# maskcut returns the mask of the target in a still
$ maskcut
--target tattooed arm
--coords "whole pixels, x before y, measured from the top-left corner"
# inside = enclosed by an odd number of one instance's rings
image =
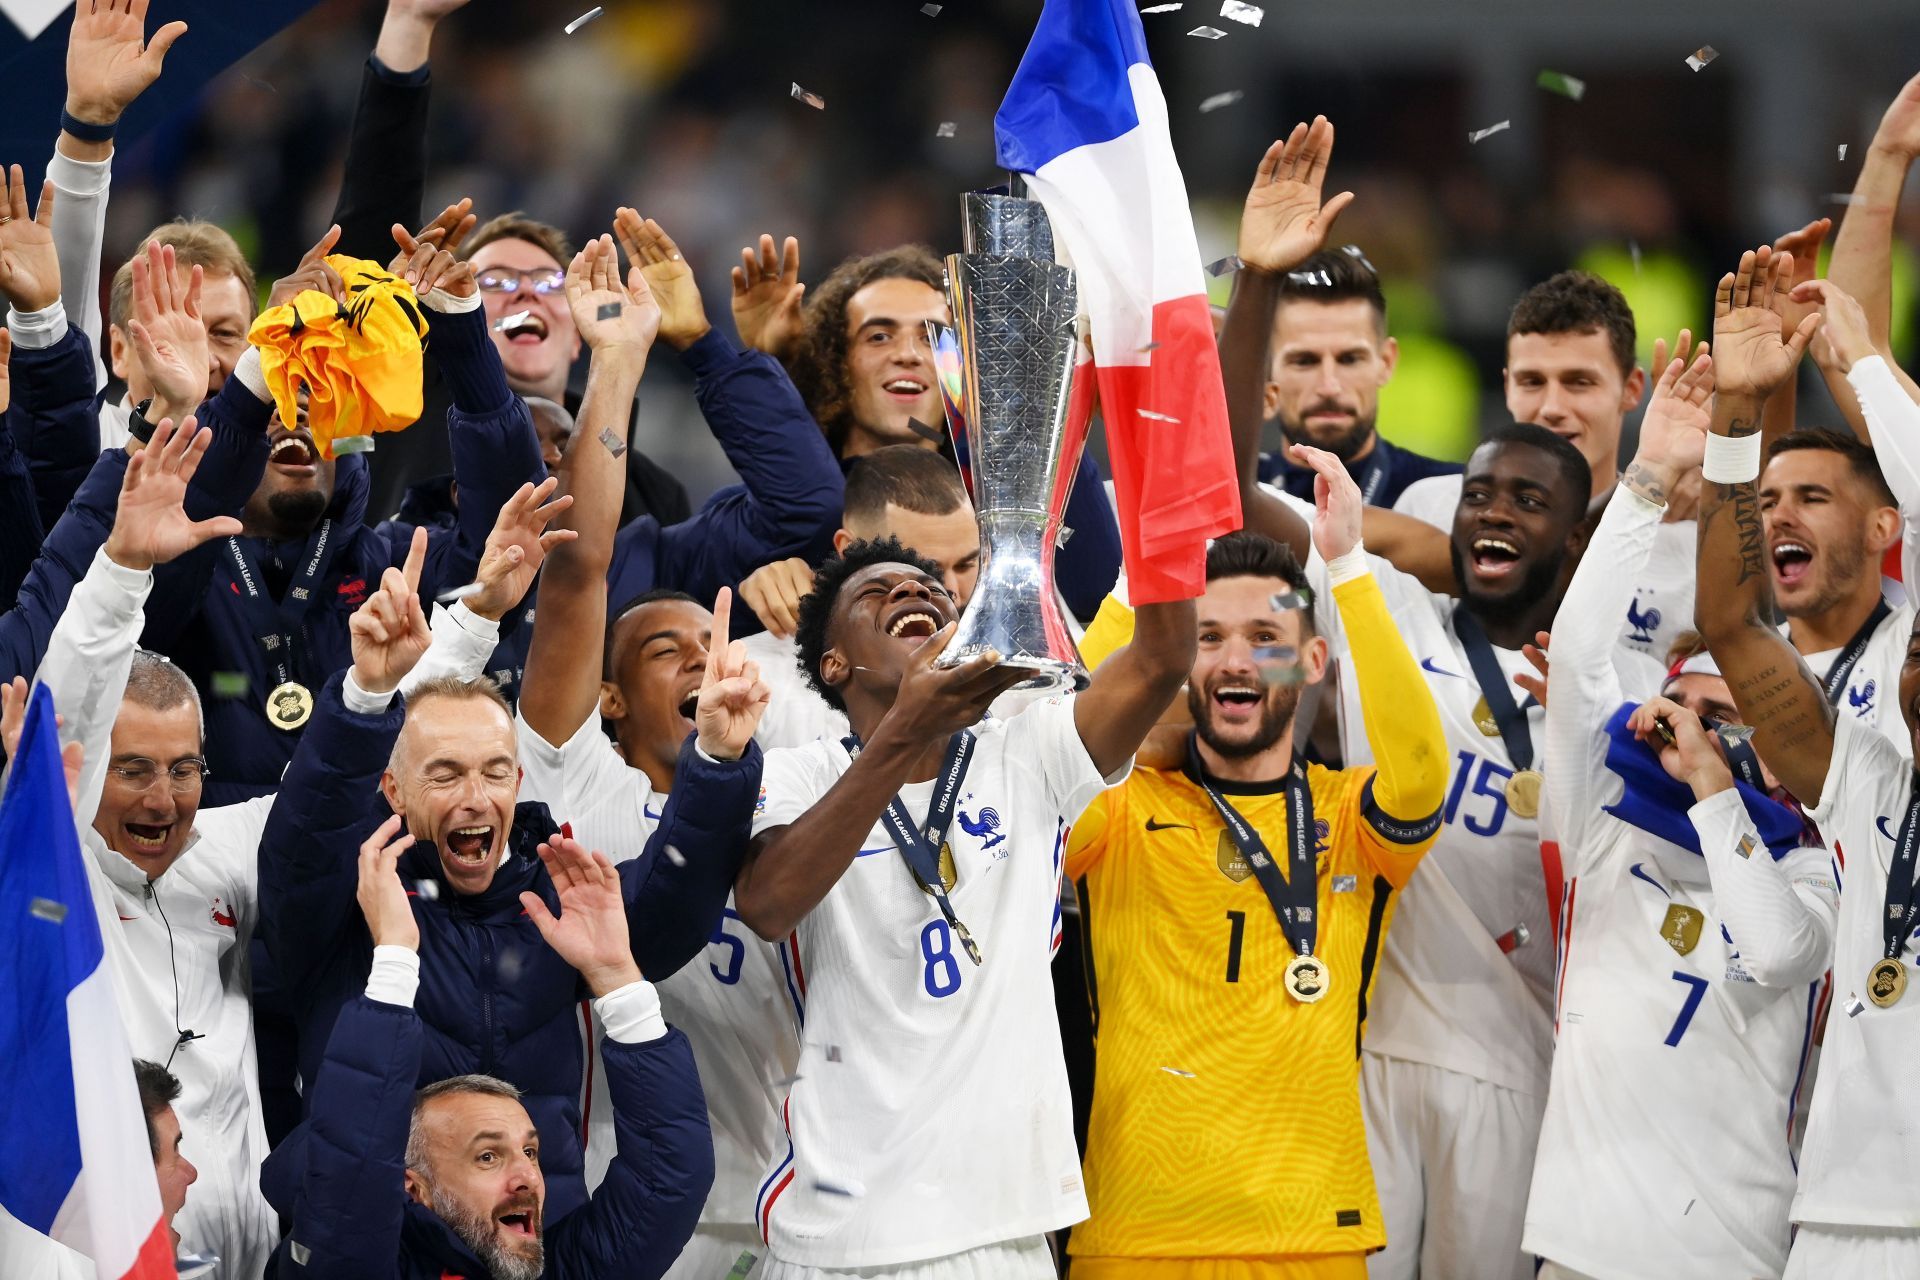
[[[1819,804],[1833,750],[1834,718],[1822,686],[1773,622],[1774,600],[1768,573],[1756,478],[1733,483],[1703,483],[1698,525],[1696,623],[1728,683],[1743,720],[1754,729],[1757,753],[1794,796],[1809,807]],[[1811,315],[1783,342],[1779,317],[1792,276],[1792,257],[1764,248],[1743,254],[1738,271],[1723,277],[1717,289],[1712,357],[1717,379],[1711,431],[1715,436],[1746,437],[1759,433],[1766,398],[1793,373],[1820,318]]]

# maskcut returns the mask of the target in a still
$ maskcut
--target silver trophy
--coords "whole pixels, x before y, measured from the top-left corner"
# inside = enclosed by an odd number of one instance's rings
[[[959,394],[946,397],[949,419],[980,527],[982,550],[977,585],[941,661],[950,667],[992,649],[1005,664],[1036,673],[1022,688],[1082,688],[1088,682],[1056,591],[1054,564],[1067,499],[1086,441],[1089,412],[1069,413],[1077,350],[1077,291],[1073,270],[1056,262],[1050,225],[1040,201],[974,191],[963,196],[964,251],[946,259],[947,293],[961,360]]]

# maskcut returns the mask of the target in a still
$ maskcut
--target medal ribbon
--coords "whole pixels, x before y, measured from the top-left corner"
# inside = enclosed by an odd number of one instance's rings
[[[915,824],[897,793],[882,816],[883,825],[922,889],[934,898],[943,916],[974,964],[981,964],[981,952],[952,907],[940,871],[940,851],[952,822],[957,798],[977,740],[969,731],[953,733],[935,781],[934,792],[924,824]],[[857,758],[862,746],[857,736],[850,734],[841,741],[851,758]]]
[[[1467,659],[1495,720],[1515,771],[1520,772],[1532,768],[1533,748],[1527,715],[1513,696],[1512,688],[1483,629],[1467,609],[1462,606],[1455,609],[1453,615],[1454,630],[1463,644]]]
[[[224,547],[230,575],[237,585],[259,647],[275,668],[275,686],[293,680],[293,634],[301,628],[301,620],[313,601],[313,588],[325,574],[333,556],[332,518],[324,519],[306,542],[307,561],[290,585],[283,599],[276,603],[267,598],[258,563],[238,537],[226,537]]]
[[[1376,505],[1378,496],[1390,477],[1390,467],[1382,453],[1382,441],[1376,438],[1375,444],[1359,476],[1354,477],[1361,491],[1364,505]]]
[[[1891,611],[1885,599],[1876,599],[1875,607],[1869,617],[1849,641],[1832,665],[1824,682],[1824,690],[1830,705],[1837,706],[1841,693],[1846,687],[1852,672],[1864,653],[1878,627]]]
[[[1885,959],[1898,960],[1904,948],[1905,940],[1920,917],[1920,902],[1916,902],[1915,866],[1917,849],[1920,845],[1920,770],[1916,770],[1910,785],[1907,811],[1900,827],[1893,858],[1888,871],[1884,911],[1882,917]]]
[[[1290,946],[1301,956],[1313,956],[1318,929],[1313,910],[1317,899],[1317,864],[1312,833],[1314,824],[1312,803],[1304,762],[1297,754],[1285,782],[1290,868],[1284,880],[1259,832],[1238,813],[1215,786],[1207,780],[1197,749],[1197,735],[1188,735],[1188,770],[1220,815],[1233,842],[1251,866],[1276,915]]]

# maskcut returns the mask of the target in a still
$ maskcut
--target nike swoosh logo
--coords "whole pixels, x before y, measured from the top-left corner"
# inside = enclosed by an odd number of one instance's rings
[[[894,847],[891,845],[874,848],[862,848],[857,852],[856,857],[863,857],[876,854],[892,852]]]
[[[648,809],[643,805],[643,815],[647,820],[658,821],[663,817],[664,812],[664,808],[658,811]]]
[[[1158,823],[1151,817],[1145,822],[1145,828],[1148,832],[1152,832],[1176,829],[1195,830],[1190,824],[1180,824]]]
[[[1630,874],[1652,885],[1670,899],[1672,894],[1664,886],[1645,871],[1643,864],[1635,863],[1630,869]]]
[[[1423,669],[1433,674],[1458,678],[1463,678],[1457,673],[1445,670],[1434,666],[1432,658],[1424,658],[1420,664]]]
[[[1883,815],[1876,819],[1876,829],[1890,841],[1897,843],[1897,834],[1888,828],[1889,819]]]

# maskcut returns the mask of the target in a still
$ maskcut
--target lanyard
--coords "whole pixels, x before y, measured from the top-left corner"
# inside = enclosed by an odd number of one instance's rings
[[[1218,812],[1238,850],[1246,858],[1274,910],[1290,946],[1300,957],[1314,954],[1317,926],[1314,914],[1317,891],[1317,862],[1312,832],[1314,825],[1311,794],[1307,784],[1304,760],[1296,756],[1285,783],[1290,865],[1287,877],[1283,879],[1258,831],[1239,814],[1206,776],[1197,750],[1197,735],[1188,736],[1188,765],[1190,773]]]
[[[292,680],[292,638],[311,602],[314,587],[325,574],[335,550],[331,538],[332,518],[324,519],[306,543],[307,560],[278,604],[267,597],[257,562],[239,537],[227,537],[224,546],[229,570],[249,618],[258,645],[275,667],[275,682],[280,685]]]
[[[941,872],[941,853],[953,818],[956,801],[977,741],[970,731],[960,731],[951,736],[934,787],[934,793],[924,824],[915,823],[897,794],[882,815],[882,823],[922,889],[934,898],[943,916],[974,964],[981,964],[981,952],[951,905]],[[862,746],[857,735],[849,735],[841,741],[851,758],[857,758]]]
[[[1533,760],[1533,750],[1527,716],[1514,698],[1511,687],[1487,637],[1477,621],[1462,603],[1452,612],[1454,629],[1462,643],[1469,663],[1498,727],[1515,771],[1530,770]]]
[[[1847,685],[1852,672],[1870,643],[1877,628],[1892,610],[1882,597],[1876,601],[1875,607],[1869,617],[1849,641],[1831,667],[1824,682],[1825,693],[1830,705],[1837,706],[1840,695]]]
[[[1375,444],[1359,475],[1354,477],[1362,493],[1363,503],[1370,506],[1377,505],[1378,496],[1389,480],[1391,469],[1384,455],[1385,442],[1376,436]]]
[[[1884,910],[1882,917],[1885,959],[1898,959],[1920,913],[1915,881],[1916,846],[1920,846],[1920,771],[1916,771],[1910,787],[1907,811],[1900,828],[1887,878]]]

